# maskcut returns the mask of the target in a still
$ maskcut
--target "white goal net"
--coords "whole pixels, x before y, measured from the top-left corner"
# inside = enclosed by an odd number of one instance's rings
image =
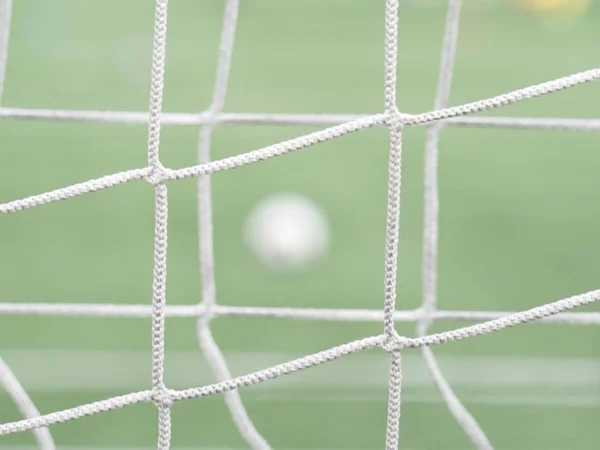
[[[224,112],[224,107],[237,22],[239,0],[226,0],[215,88],[211,107],[199,114],[162,113],[163,85],[167,31],[167,0],[156,0],[149,112],[115,112],[21,109],[0,107],[0,118],[39,120],[106,122],[123,124],[148,123],[148,163],[146,167],[128,170],[26,198],[0,204],[0,216],[136,181],[149,181],[155,188],[155,222],[153,296],[152,305],[0,303],[0,314],[83,317],[144,317],[152,319],[152,386],[147,389],[47,414],[41,415],[9,367],[0,358],[0,381],[25,418],[17,422],[0,424],[0,436],[32,430],[41,448],[48,450],[55,449],[49,426],[141,403],[154,403],[158,410],[158,449],[169,449],[171,440],[171,406],[176,402],[223,393],[232,417],[240,433],[252,448],[267,449],[269,445],[252,423],[237,392],[241,388],[270,380],[365,350],[378,348],[388,352],[390,361],[386,448],[399,449],[402,375],[401,355],[413,348],[419,348],[440,393],[453,415],[477,448],[490,449],[492,445],[475,419],[461,403],[442,373],[431,348],[436,345],[486,334],[529,322],[568,324],[600,324],[600,313],[575,313],[566,311],[600,300],[600,289],[520,312],[448,311],[436,307],[438,219],[438,142],[440,131],[444,126],[462,126],[585,130],[600,131],[600,120],[466,117],[471,114],[504,106],[600,79],[600,67],[494,97],[454,107],[447,106],[450,90],[459,24],[461,0],[449,0],[437,91],[432,111],[413,115],[399,111],[396,102],[398,0],[386,0],[384,57],[385,71],[385,103],[383,113],[362,116],[338,115],[245,114]],[[389,132],[389,167],[383,310],[281,308],[219,305],[215,296],[211,191],[211,175],[286,154],[372,127],[385,127]],[[364,338],[243,376],[232,377],[225,360],[211,333],[210,320],[227,316],[338,321],[382,321],[382,334]],[[427,126],[425,174],[425,209],[423,267],[423,300],[420,309],[404,310],[396,308],[396,283],[401,192],[402,130],[412,126]],[[203,301],[195,306],[170,306],[166,303],[168,195],[167,183],[190,178],[198,178],[199,233]],[[165,317],[196,317],[202,351],[219,381],[213,384],[180,390],[171,389],[164,383]],[[329,126],[323,130],[225,159],[210,161],[211,136],[217,126],[230,123],[271,124],[307,124]],[[160,157],[161,124],[197,125],[200,129],[198,165],[177,169],[163,167]],[[3,90],[7,59],[12,0],[0,0],[0,103]],[[436,334],[428,334],[433,321],[450,319],[480,322],[474,325]],[[394,327],[397,321],[416,322],[416,337],[400,336]]]

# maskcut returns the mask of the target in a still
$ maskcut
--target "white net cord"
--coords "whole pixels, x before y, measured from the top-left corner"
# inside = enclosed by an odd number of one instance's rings
[[[162,105],[166,51],[167,15],[168,0],[156,0],[154,39],[152,59],[148,135],[148,180],[155,186],[155,224],[153,290],[152,303],[153,307],[152,316],[152,398],[158,410],[158,450],[166,450],[170,449],[171,429],[171,399],[164,382],[166,281],[167,273],[167,234],[168,212],[168,195],[164,177],[164,170],[159,157]]]
[[[8,54],[8,49],[10,30],[12,7],[12,0],[0,0],[0,105],[1,103],[4,87]]]
[[[408,348],[417,348],[441,344],[496,332],[506,328],[537,321],[579,307],[600,301],[600,290],[595,290],[524,311],[471,326],[417,338],[397,337],[391,342],[383,334],[366,338],[303,357],[292,361],[225,381],[201,387],[181,390],[167,390],[173,402],[219,394],[235,389],[264,382],[337,359],[350,354],[379,347],[389,350]],[[87,416],[153,401],[153,391],[145,390],[83,405],[38,417],[0,425],[0,436],[16,433],[65,422]]]
[[[212,210],[211,175],[198,176],[198,212],[199,252],[202,288],[202,300],[199,306],[204,307],[205,314],[197,318],[197,334],[200,347],[215,376],[217,381],[230,380],[232,376],[221,351],[213,338],[210,328],[210,322],[216,302],[216,290]],[[213,118],[222,113],[224,107],[229,77],[239,9],[239,0],[226,0],[223,21],[216,76],[212,102],[208,111]],[[244,406],[237,389],[224,393],[225,401],[235,424],[242,437],[254,450],[263,450],[271,448],[254,426]],[[208,163],[210,159],[211,138],[215,127],[214,123],[208,122],[201,128],[198,147],[198,164]]]
[[[390,357],[386,443],[387,450],[399,449],[402,379],[401,354],[411,348],[421,348],[431,374],[451,412],[478,449],[493,448],[482,430],[453,392],[439,367],[430,347],[499,331],[506,328],[532,322],[577,325],[600,325],[600,312],[573,313],[571,309],[600,301],[599,289],[520,312],[437,310],[438,193],[437,178],[439,132],[446,126],[468,126],[501,128],[600,131],[600,119],[549,119],[463,116],[504,106],[600,79],[600,69],[596,68],[486,99],[454,107],[447,107],[456,50],[461,0],[449,0],[439,80],[433,111],[417,114],[400,113],[396,104],[396,78],[398,51],[398,0],[385,0],[385,111],[372,115],[227,113],[224,109],[240,0],[226,0],[213,99],[209,109],[195,114],[162,112],[167,26],[167,0],[156,0],[149,111],[57,111],[0,107],[0,119],[76,121],[148,126],[148,165],[86,181],[37,195],[0,204],[0,216],[133,182],[144,181],[152,184],[155,191],[155,225],[152,305],[148,304],[0,303],[0,315],[17,315],[79,317],[152,318],[152,369],[149,389],[87,404],[41,416],[8,366],[0,358],[0,381],[25,418],[15,422],[0,424],[0,436],[33,430],[41,449],[52,450],[54,445],[47,427],[84,417],[143,403],[153,403],[158,409],[157,449],[169,450],[171,438],[171,406],[176,402],[223,393],[235,425],[243,438],[253,449],[268,449],[269,445],[256,429],[242,403],[237,390],[326,363],[350,354],[376,348],[386,350]],[[216,298],[211,189],[211,175],[309,148],[316,144],[373,127],[387,127],[390,136],[384,282],[384,306],[381,310],[286,308],[219,305]],[[255,317],[300,320],[383,322],[382,334],[361,339],[255,372],[233,378],[223,355],[211,334],[210,321],[220,317]],[[396,310],[398,247],[401,201],[401,162],[403,129],[411,126],[427,126],[423,266],[423,304],[416,310]],[[195,306],[166,305],[168,198],[166,182],[198,177],[198,224],[202,298]],[[214,384],[180,390],[169,389],[165,384],[165,318],[192,318],[196,321],[199,344],[217,380]],[[325,129],[232,157],[211,160],[210,149],[212,133],[217,126],[237,123],[285,125],[325,125]],[[161,125],[199,126],[198,165],[178,169],[164,168],[159,155]],[[12,0],[0,0],[0,98],[3,91]],[[436,334],[428,334],[430,324],[438,320],[468,320],[482,323]],[[396,321],[413,322],[417,324],[417,337],[399,336],[395,328]]]
[[[0,356],[0,387],[4,388],[15,404],[17,408],[23,416],[31,419],[41,415],[35,405],[23,387],[6,362]],[[38,428],[33,430],[34,436],[41,450],[56,450],[53,439],[48,428]]]
[[[423,316],[417,323],[417,334],[422,337],[427,334],[431,321],[429,317],[437,309],[437,273],[439,222],[439,191],[438,186],[439,136],[444,124],[440,122],[436,122],[428,127],[426,139],[424,185],[424,224],[423,247],[423,299],[422,306]],[[463,405],[446,380],[432,350],[423,346],[422,352],[426,365],[448,408],[476,447],[481,450],[492,450],[492,445],[475,419]],[[446,107],[449,99],[459,32],[460,16],[462,0],[448,0],[447,14],[437,90],[433,110],[438,110]]]
[[[8,365],[0,356],[0,388],[4,388],[7,393],[23,416],[27,418],[33,418],[39,416],[40,414],[34,403]],[[12,0],[0,0],[0,106],[2,103],[2,98],[6,72],[12,7]],[[55,450],[54,442],[49,430],[45,428],[34,429],[34,435],[39,447],[43,450]]]
[[[385,113],[388,117],[389,141],[389,165],[385,255],[384,304],[384,335],[386,344],[393,343],[397,335],[394,323],[394,313],[396,309],[396,287],[398,256],[398,244],[400,217],[402,134],[402,125],[398,117],[396,101],[398,35],[398,0],[386,0],[385,17],[385,75],[384,86],[385,92],[384,99]],[[390,364],[386,442],[386,450],[397,449],[399,444],[399,425],[401,410],[401,381],[402,377],[401,354],[399,350],[393,350],[389,352]]]

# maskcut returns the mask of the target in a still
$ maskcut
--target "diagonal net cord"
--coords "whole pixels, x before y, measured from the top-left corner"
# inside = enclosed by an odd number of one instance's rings
[[[159,409],[158,449],[169,449],[171,435],[170,410],[171,402],[229,392],[322,364],[355,352],[381,347],[390,353],[390,370],[388,420],[386,443],[387,449],[396,449],[398,444],[401,380],[400,351],[407,348],[420,348],[478,336],[549,317],[600,300],[600,291],[593,291],[521,312],[499,317],[494,313],[485,317],[496,317],[487,322],[446,332],[414,338],[399,337],[394,328],[394,321],[401,312],[395,312],[398,228],[399,224],[401,175],[400,166],[402,126],[417,126],[499,107],[565,89],[600,78],[600,69],[591,70],[476,102],[415,115],[399,114],[395,105],[398,0],[386,0],[386,42],[385,113],[356,119],[324,130],[241,155],[177,170],[165,169],[159,161],[159,145],[166,36],[167,0],[157,0],[156,9],[148,140],[149,167],[120,173],[21,200],[0,204],[0,215],[6,214],[145,178],[154,185],[156,193],[155,243],[152,315],[153,327],[153,355],[152,390],[137,392],[17,422],[0,425],[0,436],[44,427],[140,403],[153,402]],[[205,386],[177,391],[169,390],[164,386],[164,321],[167,313],[166,304],[167,200],[166,181],[190,178],[236,168],[295,151],[366,128],[385,124],[390,132],[390,155],[387,222],[384,318],[384,334],[356,341],[246,375]],[[211,311],[192,310],[193,315],[212,317],[220,306],[215,305]],[[416,311],[407,320],[423,320],[422,314]],[[357,316],[346,316],[343,320],[357,320]],[[479,317],[477,312],[468,313],[471,318]],[[296,317],[297,312],[293,311],[286,317]],[[264,311],[256,311],[252,312],[259,317]],[[338,317],[336,311],[327,317]]]
[[[378,347],[389,350],[437,345],[500,331],[504,329],[536,321],[579,307],[600,301],[600,290],[595,290],[499,318],[471,326],[417,338],[404,338],[397,336],[390,342],[389,337],[384,335],[374,336],[345,344],[232,379],[200,387],[168,392],[171,401],[178,401],[209,396],[261,383],[332,361],[350,354]],[[0,424],[0,436],[2,436],[57,424],[108,411],[115,410],[141,403],[153,402],[154,396],[153,391],[147,390],[119,396],[32,418],[10,423]]]
[[[216,292],[211,185],[211,175],[198,176],[198,217],[199,253],[202,288],[202,299],[201,304],[205,309],[205,314],[197,319],[197,336],[200,347],[218,382],[233,378],[224,357],[213,337],[210,328],[210,321],[213,316],[213,309],[216,305]],[[239,9],[239,0],[227,0],[225,5],[215,84],[212,102],[209,111],[212,117],[222,113],[226,96]],[[262,450],[271,448],[254,426],[244,406],[237,390],[225,392],[224,398],[235,425],[243,438],[253,449]],[[208,163],[210,159],[211,139],[216,123],[209,122],[201,128],[198,146],[198,160],[200,164]]]
[[[398,39],[398,0],[387,0],[385,8],[385,111],[389,118],[387,123],[390,135],[388,188],[386,234],[384,309],[384,335],[386,343],[393,343],[396,339],[397,334],[394,326],[394,316],[396,305],[396,286],[398,255],[398,244],[400,211],[402,126],[396,104],[396,98]],[[386,439],[386,450],[398,450],[399,440],[399,424],[401,412],[401,388],[402,374],[400,349],[390,349],[389,353],[390,363],[388,387],[388,405]]]
[[[171,434],[171,409],[172,401],[164,383],[166,279],[167,275],[167,243],[168,197],[164,170],[159,157],[162,100],[163,94],[166,51],[167,17],[168,0],[156,0],[153,52],[152,58],[148,137],[148,163],[150,171],[147,179],[155,186],[155,215],[152,317],[152,399],[158,410],[158,439],[157,446],[158,450],[168,450],[170,446]]]
[[[4,388],[20,412],[28,419],[41,415],[33,402],[6,362],[0,356],[0,386]],[[0,104],[1,106],[7,64],[11,17],[12,5],[12,0],[0,0]],[[34,436],[42,450],[55,450],[54,442],[49,430],[46,428],[34,429]]]
[[[18,409],[25,418],[30,419],[39,418],[40,414],[38,410],[33,402],[6,362],[0,356],[0,386],[4,388],[15,404]],[[55,444],[48,428],[42,428],[33,429],[33,433],[40,449],[45,450],[55,450]]]
[[[381,126],[389,122],[389,114],[376,114],[360,118],[259,149],[203,164],[177,169],[163,169],[163,175],[166,180],[180,180],[234,169],[304,149],[324,141],[330,140],[368,128]],[[473,113],[494,109],[540,96],[558,92],[584,83],[588,83],[600,79],[600,68],[596,68],[518,90],[486,99],[444,109],[413,115],[400,115],[398,120],[405,126],[422,126],[436,121],[459,118]],[[0,204],[0,216],[94,192],[136,180],[148,180],[149,168],[139,168],[105,176],[48,192]]]
[[[428,126],[425,153],[424,208],[423,265],[422,269],[423,285],[422,319],[417,322],[417,335],[422,336],[427,334],[431,321],[431,315],[435,312],[437,304],[437,276],[439,221],[439,193],[438,184],[439,136],[444,124],[440,121]],[[421,351],[429,371],[434,381],[452,414],[476,447],[481,450],[491,450],[492,446],[482,429],[454,392],[445,378],[432,350],[428,347],[423,347]],[[433,110],[439,110],[447,106],[450,93],[458,38],[462,0],[448,0],[447,13],[438,84]]]
[[[534,85],[489,98],[465,104],[408,116],[403,119],[404,126],[415,126],[424,125],[436,121],[449,119],[506,106],[526,100],[568,89],[581,84],[600,79],[600,68],[595,68],[588,70],[576,73],[569,76],[558,78],[547,82]]]

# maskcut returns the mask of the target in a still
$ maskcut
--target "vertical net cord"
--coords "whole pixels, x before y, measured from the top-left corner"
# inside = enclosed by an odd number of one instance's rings
[[[417,334],[425,337],[432,321],[431,316],[435,313],[437,305],[437,272],[439,225],[439,195],[438,182],[439,136],[444,124],[438,122],[428,127],[426,139],[424,185],[424,210],[423,265],[422,269],[423,285],[423,300],[422,305],[423,317],[417,324]],[[445,378],[432,350],[425,346],[421,351],[431,376],[452,414],[476,447],[482,450],[492,449],[492,445],[475,419],[460,401]],[[445,108],[448,103],[451,87],[458,38],[462,0],[449,0],[448,4],[438,83],[434,106],[434,110]]]
[[[8,46],[9,42],[12,7],[12,0],[0,0],[0,105],[1,105],[3,93],[6,71],[8,55]]]
[[[396,339],[397,334],[395,330],[394,319],[396,296],[396,284],[398,253],[398,242],[400,211],[401,177],[401,152],[402,128],[396,104],[396,87],[398,23],[398,0],[386,0],[385,12],[385,112],[388,116],[388,125],[390,136],[389,171],[388,186],[385,274],[384,319],[384,334],[386,343],[392,344]],[[402,378],[401,359],[401,354],[399,350],[395,349],[389,352],[390,362],[390,369],[388,393],[388,408],[386,438],[386,450],[397,450],[399,443],[399,425],[401,410],[401,382]]]
[[[212,208],[211,175],[205,175],[198,178],[198,213],[199,253],[202,289],[201,303],[205,309],[205,314],[197,319],[197,336],[199,345],[217,380],[222,381],[233,378],[224,357],[213,337],[210,328],[210,321],[213,315],[213,309],[216,304],[216,291],[214,250]],[[208,111],[212,119],[200,131],[198,147],[198,157],[199,165],[210,162],[211,138],[216,125],[216,118],[223,110],[227,91],[239,9],[239,0],[226,0],[219,50],[216,76],[212,102]],[[270,449],[269,445],[254,426],[243,404],[238,389],[224,393],[224,398],[234,423],[240,434],[250,447],[257,450]]]
[[[6,362],[0,356],[0,386],[3,387],[18,409],[25,418],[30,419],[41,415],[32,400],[14,374]],[[0,0],[0,106],[2,102],[8,55],[8,46],[9,42],[12,7],[12,0]],[[43,450],[55,450],[55,444],[48,428],[33,429],[34,436],[39,446]]]
[[[148,162],[150,171],[149,180],[155,187],[155,227],[154,250],[152,328],[152,384],[153,400],[158,410],[158,440],[157,449],[162,450],[168,450],[170,446],[171,432],[171,401],[169,393],[164,383],[165,312],[166,296],[168,199],[164,176],[164,170],[159,158],[162,101],[163,94],[166,50],[167,16],[168,0],[156,0],[153,52],[152,59],[148,136]]]
[[[390,354],[389,396],[386,449],[398,449],[402,375],[400,350],[442,344],[500,331],[506,328],[546,318],[600,300],[600,291],[593,291],[510,315],[503,313],[489,321],[443,333],[426,335],[428,326],[438,313],[452,313],[436,310],[437,220],[438,211],[437,172],[437,142],[440,130],[429,132],[426,167],[426,190],[430,195],[425,202],[432,212],[426,212],[426,225],[432,225],[433,232],[425,228],[424,244],[429,260],[424,257],[424,302],[421,310],[405,312],[414,313],[409,320],[417,320],[420,338],[401,338],[394,329],[395,311],[401,190],[401,151],[403,126],[418,125],[502,106],[557,91],[600,78],[600,69],[595,69],[468,104],[416,115],[401,115],[396,107],[396,87],[398,0],[386,0],[385,89],[385,113],[360,119],[231,158],[177,170],[166,169],[160,164],[159,149],[167,22],[167,0],[156,0],[156,8],[148,138],[148,166],[104,177],[0,205],[0,215],[10,213],[77,196],[137,180],[145,179],[155,186],[155,236],[152,315],[152,389],[119,396],[38,417],[38,412],[6,364],[0,358],[0,384],[5,385],[19,408],[26,407],[31,418],[0,426],[0,436],[30,430],[42,433],[45,427],[91,415],[151,401],[157,406],[159,414],[158,449],[169,450],[171,433],[170,406],[175,401],[228,392],[322,364],[353,353],[381,346]],[[165,342],[167,230],[168,215],[166,182],[232,169],[280,155],[366,128],[384,124],[389,129],[390,137],[385,275],[384,334],[356,341],[246,375],[205,386],[177,391],[167,389],[164,383],[164,346]],[[213,104],[201,134],[198,151],[209,161],[211,132],[218,121],[216,111],[222,111],[227,84],[238,2],[230,0],[226,3],[225,23]],[[206,315],[206,324],[199,323],[199,339],[217,375],[228,373],[224,360],[210,333],[208,322],[212,316],[221,314],[215,300],[210,185],[208,181],[207,189],[198,191],[207,195],[208,233],[203,239],[209,238],[208,265],[203,269],[202,276],[210,276],[209,290],[202,307],[193,306],[191,315]],[[442,60],[442,72],[435,105],[445,105],[448,97],[454,57],[460,2],[452,2],[449,6],[447,29]],[[423,354],[431,372],[452,412],[467,432],[476,434],[481,431],[477,425],[471,431],[466,424],[471,417],[451,391],[431,352]],[[11,0],[0,0],[0,60],[1,90],[5,73]],[[233,416],[240,411],[252,426],[238,396],[227,400]],[[491,448],[482,432],[482,439],[473,441],[481,448]],[[363,311],[345,320],[356,320],[369,312]],[[55,448],[48,433],[49,446],[41,448]],[[317,318],[309,311],[303,318]],[[144,308],[140,317],[147,317],[148,309]],[[330,312],[337,321],[339,311]],[[120,317],[127,317],[124,309]]]

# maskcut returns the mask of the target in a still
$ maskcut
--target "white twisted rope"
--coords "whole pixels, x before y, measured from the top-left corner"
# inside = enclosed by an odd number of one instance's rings
[[[273,307],[262,307],[215,305],[210,312],[213,319],[219,317],[243,317],[335,322],[383,322],[383,310]],[[60,317],[103,318],[152,318],[152,305],[123,304],[31,303],[0,303],[0,315]],[[435,321],[487,321],[514,314],[516,312],[502,311],[479,311],[437,310],[426,316]],[[571,313],[567,312],[539,319],[535,324],[554,324],[580,326],[600,325],[600,312],[587,312]],[[197,318],[207,313],[203,305],[166,305],[165,318]],[[395,310],[394,317],[395,322],[413,322],[421,320],[425,315],[422,309],[414,310]]]
[[[306,148],[318,143],[337,138],[363,129],[386,124],[389,119],[386,114],[375,114],[338,125],[310,134],[235,156],[181,169],[163,169],[162,176],[164,181],[186,179],[237,168]],[[497,108],[506,104],[519,102],[537,96],[556,92],[580,84],[594,81],[600,78],[600,68],[574,74],[551,82],[543,83],[485,100],[413,116],[399,115],[397,120],[405,126],[420,125],[478,111]],[[106,176],[24,199],[0,204],[0,216],[6,214],[100,190],[135,180],[147,179],[150,172],[148,168],[141,168]]]
[[[497,331],[524,323],[600,324],[600,313],[564,313],[571,309],[600,300],[600,291],[593,291],[518,313],[455,311],[436,310],[437,210],[437,142],[442,125],[594,131],[600,130],[600,120],[460,117],[562,90],[600,78],[600,69],[594,69],[469,104],[447,108],[458,27],[460,0],[450,0],[442,57],[441,73],[434,111],[413,115],[400,113],[396,106],[398,0],[386,0],[385,57],[385,113],[370,115],[304,115],[223,113],[237,18],[238,0],[227,0],[226,4],[213,102],[209,110],[196,114],[162,114],[162,104],[167,22],[167,0],[156,0],[155,25],[149,112],[79,111],[58,111],[0,108],[0,118],[148,124],[148,166],[110,175],[23,199],[0,204],[0,216],[138,180],[148,181],[155,186],[155,243],[152,305],[22,304],[0,303],[0,314],[87,317],[152,317],[152,389],[116,397],[58,412],[40,416],[9,368],[0,359],[0,380],[25,416],[24,420],[0,425],[0,436],[34,429],[42,449],[54,448],[47,426],[140,403],[153,402],[158,408],[158,449],[169,449],[171,434],[171,405],[176,401],[223,393],[235,424],[250,446],[257,449],[270,448],[251,423],[237,392],[238,388],[259,383],[325,363],[352,353],[378,347],[390,352],[390,374],[386,449],[398,449],[401,403],[401,351],[408,348],[422,348],[427,365],[451,411],[479,449],[489,449],[491,445],[475,421],[452,392],[428,347]],[[366,128],[383,126],[389,128],[390,138],[384,305],[383,311],[365,310],[239,307],[217,305],[215,288],[210,187],[210,175],[292,152]],[[350,343],[243,376],[232,378],[224,359],[210,332],[209,321],[218,316],[266,317],[306,320],[353,321],[384,321],[383,334]],[[401,185],[401,140],[403,126],[429,126],[426,171],[426,205],[424,263],[424,300],[421,308],[411,311],[396,311],[396,281]],[[194,177],[199,179],[199,229],[203,295],[201,303],[193,306],[166,306],[166,276],[168,200],[166,182]],[[218,382],[207,386],[176,391],[168,389],[164,383],[165,321],[167,317],[194,317],[198,322],[198,339]],[[325,125],[329,128],[230,158],[210,162],[210,140],[214,127],[223,123],[251,123]],[[180,125],[203,125],[199,139],[199,165],[180,169],[163,168],[159,156],[161,124]],[[6,65],[11,0],[0,0],[0,96],[2,91]],[[428,324],[434,320],[488,320],[484,323],[427,336]],[[394,329],[395,321],[417,321],[419,337],[400,337]]]
[[[545,83],[483,101],[415,116],[379,114],[359,119],[298,138],[241,155],[188,168],[176,170],[166,169],[159,165],[157,172],[149,168],[136,169],[100,178],[24,199],[0,204],[0,215],[6,214],[100,190],[131,181],[144,179],[156,185],[157,193],[157,212],[163,211],[164,216],[157,216],[157,234],[159,238],[163,225],[166,234],[166,192],[165,181],[187,178],[231,169],[294,151],[365,128],[392,123],[398,126],[424,123],[474,111],[499,107],[506,103],[521,101],[536,95],[545,94],[599,78],[600,70],[596,69],[566,77],[558,81]],[[574,301],[557,310],[547,310],[557,304],[547,305],[530,318],[517,315],[501,318],[491,322],[493,328],[480,328],[485,325],[457,330],[456,335],[442,334],[413,339],[404,338],[398,348],[424,346],[485,333],[531,320],[541,319],[585,303]],[[114,402],[95,403],[91,409],[72,409],[73,413],[41,416],[47,418],[41,421],[32,419],[0,426],[0,435],[37,428],[86,415],[91,411],[98,412],[139,402],[139,395],[118,397]],[[54,312],[67,315],[116,315],[115,306],[108,305],[87,307],[59,305],[55,308],[36,305],[21,305],[15,307],[0,303],[0,311],[7,313],[27,313],[44,314]],[[222,307],[223,314],[252,316],[313,318],[323,320],[339,320],[343,317],[364,315],[340,311],[311,312],[289,311],[279,315],[276,309],[239,309],[215,306],[215,311]],[[165,449],[169,439],[168,405],[175,399],[167,390],[159,390],[159,395],[151,391],[150,399],[159,405],[160,426],[159,443]],[[164,328],[165,307],[161,292],[161,281],[159,276],[159,289],[155,290],[154,313],[154,331],[160,345],[160,325]],[[431,315],[432,319],[488,318],[502,313],[468,312],[441,312]],[[554,322],[567,323],[598,323],[598,316],[588,313],[563,317]],[[423,315],[420,311],[413,314],[392,311],[387,303],[387,309],[383,314],[389,331],[390,311],[394,312],[391,317],[394,321],[397,316],[417,320]],[[186,317],[203,314],[200,309],[180,307],[172,309],[172,317]],[[160,379],[160,346],[155,346],[155,368],[153,372],[153,382]],[[132,304],[123,313],[138,316],[147,314],[147,310]],[[392,403],[391,422],[395,421],[394,405],[399,404],[399,389],[390,391]],[[392,350],[392,368],[400,363],[393,358],[395,345],[390,345],[388,333],[385,338],[387,350]],[[157,241],[156,248],[166,250],[166,235],[164,241]],[[593,301],[597,301],[597,291],[583,295],[593,296]],[[397,438],[392,431],[389,442],[394,443]],[[160,263],[164,257],[160,251],[156,262]],[[148,145],[159,145],[155,137]],[[166,270],[166,265],[156,264],[158,268]],[[372,320],[374,313],[367,313],[368,320]],[[521,317],[517,322],[512,322],[516,317]],[[422,339],[433,339],[432,343]]]
[[[180,126],[197,126],[211,123],[220,125],[233,124],[256,124],[269,125],[332,126],[368,117],[368,114],[280,114],[258,113],[229,113],[211,114],[206,111],[199,113],[162,113],[161,125]],[[125,125],[146,125],[148,121],[148,112],[118,111],[69,110],[50,110],[0,107],[0,119],[55,121],[94,123],[105,123]],[[567,131],[600,131],[600,119],[545,118],[501,117],[453,117],[442,121],[449,126],[499,128],[532,129]],[[428,125],[419,123],[413,126],[424,126]],[[384,126],[383,122],[375,126]]]
[[[81,195],[106,189],[115,186],[137,180],[145,179],[150,173],[149,169],[146,168],[142,169],[135,169],[110,175],[80,183],[23,199],[0,204],[0,216],[57,201],[70,199]]]
[[[155,185],[155,221],[154,244],[154,261],[152,301],[152,399],[158,410],[158,439],[157,446],[158,450],[166,450],[170,449],[171,433],[171,401],[164,382],[166,282],[167,272],[167,243],[168,197],[167,188],[163,179],[163,173],[164,169],[160,161],[159,151],[160,147],[161,118],[165,68],[168,0],[156,0],[153,51],[152,58],[148,134],[148,180]]]
[[[493,320],[468,327],[427,336],[415,338],[397,336],[391,341],[384,335],[375,336],[356,341],[272,367],[225,381],[201,387],[182,390],[168,390],[167,394],[172,402],[222,393],[231,390],[264,382],[334,360],[350,354],[373,348],[380,347],[390,351],[436,345],[499,331],[506,328],[539,320],[578,307],[600,301],[600,290],[596,290]],[[154,401],[154,393],[150,390],[115,397],[43,416],[0,425],[0,436],[26,431],[112,410],[141,403]]]
[[[424,124],[436,121],[460,116],[497,108],[520,102],[529,99],[567,89],[577,85],[600,79],[600,67],[547,82],[525,88],[487,99],[482,100],[463,105],[415,115],[405,118],[405,125],[409,126]]]
[[[417,332],[420,337],[427,334],[431,321],[430,317],[437,308],[437,275],[439,220],[439,191],[438,184],[439,138],[444,122],[435,122],[428,127],[426,142],[424,170],[424,222],[422,275],[423,279],[423,299],[422,304],[423,316],[417,323]],[[432,350],[427,347],[422,347],[422,354],[429,372],[450,411],[475,446],[481,450],[492,450],[492,445],[482,429],[454,392],[445,378]],[[462,0],[449,0],[448,5],[438,83],[434,106],[434,111],[447,107],[451,89],[459,31]]]
[[[10,34],[10,30],[12,7],[12,0],[0,0],[0,104],[2,103],[2,99],[5,79],[8,54],[8,47]]]
[[[199,255],[202,286],[202,298],[199,306],[204,308],[206,313],[197,319],[197,336],[200,347],[217,381],[224,381],[232,378],[224,356],[213,338],[210,328],[213,309],[216,305],[216,290],[212,209],[211,174],[198,176],[198,215]],[[201,128],[198,145],[198,162],[204,164],[210,162],[211,138],[216,125],[210,119],[223,112],[228,84],[239,9],[239,0],[227,0],[225,5],[216,77],[212,102],[209,110],[209,121]],[[254,426],[244,406],[237,390],[224,392],[225,401],[235,425],[241,435],[251,448],[258,450],[265,450],[271,448]]]
[[[41,416],[35,405],[23,387],[6,362],[0,356],[0,387],[3,387],[14,402],[17,408],[25,418],[31,420]],[[55,450],[54,442],[49,430],[46,427],[33,430],[35,438],[41,450]]]
[[[6,362],[0,356],[0,385],[7,393],[23,416],[29,420],[41,415],[30,397],[10,368]],[[2,101],[6,71],[10,30],[12,7],[12,0],[0,0],[0,106]],[[34,435],[39,447],[43,450],[55,450],[54,442],[50,432],[47,428],[34,429]]]
[[[384,335],[386,343],[391,342],[395,339],[396,333],[394,321],[394,314],[396,307],[396,292],[398,257],[398,245],[401,205],[402,165],[402,128],[396,103],[397,66],[398,54],[398,0],[386,0],[385,19],[385,78],[384,87],[385,91],[384,100],[385,112],[388,117],[387,124],[390,138],[389,151],[388,187],[387,209],[384,284],[384,310],[383,315]],[[389,351],[390,364],[389,375],[387,424],[386,433],[386,450],[397,450],[399,443],[399,429],[401,410],[401,382],[402,378],[401,355],[399,350]]]
[[[175,170],[164,168],[161,174],[163,181],[186,179],[234,169],[312,146],[318,143],[337,138],[356,131],[386,124],[390,117],[385,114],[374,114],[293,139],[235,156],[198,165]],[[492,109],[538,96],[556,92],[580,84],[594,81],[600,78],[600,68],[574,74],[551,82],[543,83],[485,100],[413,116],[399,114],[398,121],[405,126],[422,125],[437,120],[441,120],[463,114]],[[149,168],[141,168],[106,176],[24,199],[0,204],[0,216],[6,214],[100,190],[135,180],[147,179],[150,173]],[[502,125],[502,120],[495,123]],[[585,126],[581,122],[578,126]]]

